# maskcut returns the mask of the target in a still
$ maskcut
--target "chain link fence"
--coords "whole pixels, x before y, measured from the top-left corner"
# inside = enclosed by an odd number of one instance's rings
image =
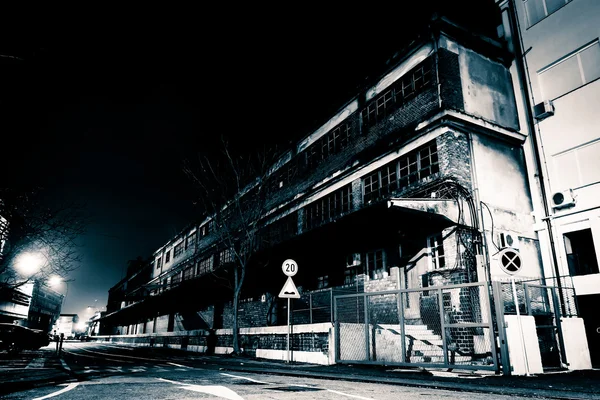
[[[459,366],[463,368],[495,369],[497,360],[487,283],[473,283],[467,284],[360,294],[336,296],[334,303],[334,310],[336,326],[336,357],[339,362],[360,362],[382,364],[404,364],[431,367],[446,367]]]

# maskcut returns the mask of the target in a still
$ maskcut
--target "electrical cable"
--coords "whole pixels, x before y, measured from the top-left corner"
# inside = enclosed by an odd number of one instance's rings
[[[499,251],[501,250],[496,244],[494,240],[494,221],[492,213],[487,204],[482,201],[481,202],[481,203],[487,210],[490,216],[491,222],[491,241],[495,248]]]

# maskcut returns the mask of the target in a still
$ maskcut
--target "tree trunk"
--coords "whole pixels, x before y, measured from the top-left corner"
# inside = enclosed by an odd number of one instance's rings
[[[238,319],[239,298],[240,294],[241,284],[237,265],[234,269],[234,282],[233,305],[233,323],[232,327],[233,347],[233,354],[237,355],[240,354],[239,338]]]

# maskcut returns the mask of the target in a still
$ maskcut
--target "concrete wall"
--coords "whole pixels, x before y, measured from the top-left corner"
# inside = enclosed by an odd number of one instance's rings
[[[291,361],[328,365],[335,363],[334,344],[334,329],[332,323],[323,323],[307,325],[293,325],[290,343]],[[101,342],[121,343],[146,347],[167,347],[185,350],[202,352],[206,351],[206,338],[209,332],[202,330],[195,330],[155,334],[118,335],[106,336],[94,336],[94,340]],[[288,326],[279,326],[256,328],[240,328],[240,341],[242,350],[248,355],[260,358],[283,360],[287,360],[287,338]],[[215,350],[216,354],[227,354],[232,352],[232,329],[218,329],[216,333],[217,337],[217,346]]]

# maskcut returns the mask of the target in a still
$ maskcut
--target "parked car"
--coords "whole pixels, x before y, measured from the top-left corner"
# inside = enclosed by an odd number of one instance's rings
[[[0,323],[0,349],[12,353],[17,353],[23,350],[36,350],[42,347],[48,346],[51,340],[49,334],[43,331],[12,324],[4,323]]]

